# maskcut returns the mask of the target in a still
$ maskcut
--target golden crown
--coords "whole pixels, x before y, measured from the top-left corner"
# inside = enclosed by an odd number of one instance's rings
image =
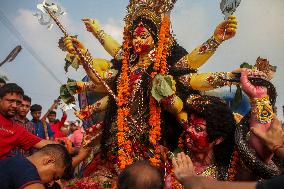
[[[168,14],[173,8],[177,0],[130,0],[128,5],[127,8],[127,14],[125,18],[125,22],[130,26],[132,25],[133,21],[135,21],[137,18],[142,17],[146,18],[152,21],[155,25],[159,27],[161,23],[162,17],[164,14]]]

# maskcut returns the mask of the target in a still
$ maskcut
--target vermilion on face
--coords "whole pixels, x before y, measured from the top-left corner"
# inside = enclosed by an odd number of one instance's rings
[[[134,30],[133,34],[133,38],[132,45],[133,43],[134,53],[137,54],[145,54],[149,52],[153,47],[154,45],[154,41],[151,35],[148,30],[144,27],[142,23],[141,22],[135,30]]]
[[[186,142],[187,147],[192,151],[201,152],[207,151],[212,145],[210,145],[209,140],[208,142],[206,127],[207,129],[206,122],[204,119],[200,118],[193,114],[193,115],[190,116],[189,125],[185,132]]]

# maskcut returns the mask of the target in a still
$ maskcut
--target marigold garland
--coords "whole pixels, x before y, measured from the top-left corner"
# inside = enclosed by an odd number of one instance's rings
[[[183,136],[184,138],[184,131],[180,136],[178,140],[178,148],[183,151],[184,151],[184,141]]]
[[[230,181],[234,181],[236,180],[237,172],[237,165],[239,158],[238,160],[238,155],[237,148],[235,147],[233,152],[231,160],[229,169],[228,170],[228,175],[227,180]]]
[[[130,59],[129,46],[130,42],[129,38],[129,31],[126,26],[126,28],[124,30],[124,34],[123,51],[122,62],[121,73],[118,85],[118,89],[117,102],[118,107],[122,107],[126,105],[127,105],[129,96],[130,96],[129,87],[129,79],[128,75],[129,71],[129,57]]]
[[[170,173],[171,178],[172,188],[175,189],[183,189],[184,187],[179,183],[174,175],[174,171],[172,167],[171,171],[171,175]]]
[[[156,55],[155,60],[153,67],[153,72],[151,73],[151,77],[154,78],[158,73],[162,74],[166,74],[167,68],[167,63],[166,61],[168,53],[169,45],[169,35],[170,20],[168,16],[163,17],[163,18],[159,34],[159,39],[157,47]],[[161,122],[160,117],[161,113],[161,109],[155,99],[154,99],[151,95],[149,104],[150,108],[150,113],[149,124],[151,127],[149,133],[149,139],[150,143],[154,146],[154,155],[150,160],[151,163],[156,166],[159,166],[161,162],[160,161],[160,150],[158,142],[160,140],[161,132]]]
[[[130,40],[129,39],[129,30],[125,26],[124,33],[123,51],[124,53],[122,58],[122,62],[121,73],[118,85],[117,106],[118,106],[117,115],[117,127],[118,131],[117,136],[117,141],[119,149],[118,152],[118,164],[120,169],[124,169],[127,165],[129,165],[133,163],[132,155],[131,157],[132,151],[132,142],[128,139],[126,139],[124,133],[129,131],[129,127],[127,122],[125,120],[125,116],[126,118],[129,114],[129,109],[127,108],[128,100],[130,95],[129,88],[129,79],[128,75],[129,69],[129,63],[128,61],[130,56],[129,49]]]

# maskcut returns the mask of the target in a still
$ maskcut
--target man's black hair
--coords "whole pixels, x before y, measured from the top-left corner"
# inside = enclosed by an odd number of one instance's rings
[[[6,81],[2,78],[0,78],[0,83],[2,83],[6,84]]]
[[[27,101],[31,103],[31,98],[29,96],[25,95],[23,97],[24,102],[25,101]]]
[[[56,112],[52,110],[52,111],[49,112],[49,115],[56,115],[57,113]]]
[[[147,161],[138,161],[133,164],[127,167],[119,174],[118,179],[117,185],[118,189],[146,189],[144,188],[151,189],[163,189],[164,187],[164,175],[162,171],[158,168],[153,166]]]
[[[65,179],[71,179],[73,176],[72,162],[72,158],[66,147],[60,144],[48,144],[39,150],[38,153],[40,153],[44,155],[48,155],[53,156],[56,158],[56,162],[57,166],[64,167],[65,167],[65,171],[63,177]]]
[[[16,84],[14,83],[8,83],[6,84],[2,87],[0,89],[0,98],[3,98],[6,94],[11,93],[15,93],[19,94],[23,96],[24,94],[24,92],[22,88]]]
[[[42,106],[37,104],[33,104],[30,108],[30,110],[31,112],[40,111],[42,110]]]

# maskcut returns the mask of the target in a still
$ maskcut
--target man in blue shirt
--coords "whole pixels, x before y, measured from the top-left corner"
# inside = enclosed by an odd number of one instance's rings
[[[47,119],[40,119],[42,111],[42,106],[41,106],[37,104],[33,104],[30,109],[32,117],[33,117],[32,121],[34,125],[35,129],[35,132],[38,137],[49,140],[53,140],[54,138],[54,134],[49,124],[45,121]]]
[[[50,144],[45,146],[41,149],[32,155],[28,157],[24,157],[19,155],[14,157],[10,156],[5,159],[0,161],[0,185],[1,189],[31,189],[29,188],[38,189],[44,189],[44,184],[52,182],[64,177],[66,179],[71,178],[72,172],[72,160],[70,155],[64,146],[57,144]]]

